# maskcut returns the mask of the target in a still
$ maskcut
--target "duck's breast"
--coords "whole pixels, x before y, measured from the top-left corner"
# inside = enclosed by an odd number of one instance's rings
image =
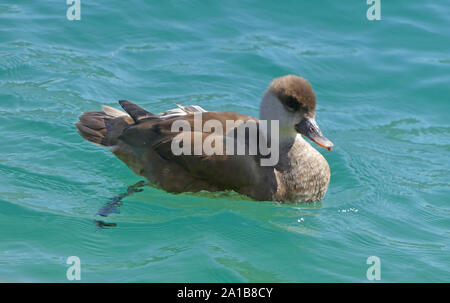
[[[301,139],[293,145],[286,158],[286,163],[282,164],[278,171],[278,175],[280,186],[280,192],[282,200],[293,202],[314,202],[322,200],[327,190],[330,179],[330,169],[327,161],[322,155],[307,142]]]

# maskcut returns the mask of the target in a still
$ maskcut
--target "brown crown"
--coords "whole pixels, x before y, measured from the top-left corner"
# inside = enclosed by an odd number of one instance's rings
[[[293,75],[289,75],[280,77],[273,80],[268,89],[275,94],[281,102],[289,111],[296,112],[314,113],[316,104],[316,99],[315,94],[309,82],[305,79],[301,77]]]

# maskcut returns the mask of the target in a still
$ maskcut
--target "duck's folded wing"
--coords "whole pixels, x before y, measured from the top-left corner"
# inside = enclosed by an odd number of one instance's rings
[[[219,188],[242,191],[243,188],[264,191],[261,195],[267,196],[266,191],[272,191],[275,184],[267,184],[265,189],[257,189],[256,185],[261,183],[261,178],[267,178],[267,174],[273,174],[273,169],[260,167],[258,154],[249,155],[247,145],[245,155],[236,155],[236,151],[230,155],[225,153],[226,146],[224,138],[227,130],[226,121],[237,121],[258,123],[257,119],[247,116],[230,112],[223,113],[211,112],[204,112],[202,116],[202,127],[206,121],[216,120],[222,125],[222,134],[215,133],[215,129],[210,132],[203,131],[203,127],[199,130],[193,131],[182,131],[172,128],[173,123],[178,120],[184,120],[194,130],[194,114],[167,120],[151,120],[132,126],[125,130],[120,139],[127,143],[138,154],[144,154],[150,150],[154,151],[163,159],[179,165],[179,167],[194,177],[210,183]],[[201,139],[201,146],[204,147],[205,140],[215,140],[224,142],[222,154],[210,154],[202,147],[201,153],[194,154],[195,141]],[[179,147],[180,139],[187,139],[182,143],[190,143],[190,153],[178,154],[173,150],[173,142],[178,140],[175,145]],[[246,138],[242,144],[248,145],[248,133]]]
[[[206,110],[199,106],[195,105],[191,105],[185,106],[178,104],[176,104],[177,108],[167,110],[167,111],[158,114],[158,116],[162,119],[166,119],[189,115],[189,114],[206,112]]]

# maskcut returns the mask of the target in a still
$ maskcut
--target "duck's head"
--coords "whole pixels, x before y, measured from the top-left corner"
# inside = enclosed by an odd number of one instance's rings
[[[307,137],[317,144],[331,151],[334,144],[323,135],[315,119],[316,97],[311,85],[308,81],[301,77],[293,75],[287,75],[273,80],[264,94],[260,106],[260,119],[265,120],[279,120],[280,141],[295,137],[298,133]]]

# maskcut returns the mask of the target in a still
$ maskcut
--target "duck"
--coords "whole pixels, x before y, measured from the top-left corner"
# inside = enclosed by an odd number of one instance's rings
[[[179,106],[156,115],[126,99],[118,102],[124,111],[105,105],[98,111],[84,112],[75,124],[81,137],[97,145],[108,147],[113,154],[127,165],[134,173],[147,179],[150,184],[171,193],[184,193],[233,191],[257,201],[302,202],[318,202],[324,198],[330,182],[330,167],[323,155],[308,142],[306,138],[329,151],[333,150],[334,144],[323,135],[316,121],[316,96],[309,81],[297,75],[286,75],[272,80],[262,96],[260,103],[259,119],[235,112],[224,112],[208,111],[197,105]],[[257,126],[257,142],[264,142],[271,147],[270,153],[277,154],[274,161],[268,165],[267,147],[264,154],[260,143],[251,154],[250,147],[252,132],[244,130],[239,138],[232,137],[232,144],[235,149],[244,146],[245,153],[226,153],[225,142],[231,135],[239,132],[245,126]],[[200,138],[201,143],[215,141],[209,146],[216,151],[225,151],[213,153],[208,148],[192,153],[180,153],[179,149],[195,150],[194,141]],[[215,121],[215,128],[207,127],[208,121]],[[276,121],[264,129],[264,121]],[[195,128],[198,117],[202,127]],[[227,127],[227,121],[234,121],[231,127]]]

